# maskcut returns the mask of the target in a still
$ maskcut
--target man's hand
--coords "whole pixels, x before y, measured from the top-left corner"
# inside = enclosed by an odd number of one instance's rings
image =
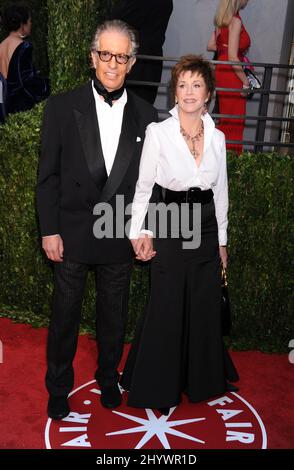
[[[225,269],[227,268],[228,259],[227,248],[226,246],[219,246],[219,252],[222,264]]]
[[[64,250],[63,245],[63,241],[60,235],[53,235],[51,236],[47,236],[42,238],[42,247],[44,250],[48,258],[49,259],[56,262],[62,262],[63,260],[63,252]]]
[[[143,234],[137,239],[131,239],[131,242],[136,255],[136,259],[143,261],[148,261],[154,257],[156,255],[156,251],[153,250],[153,238],[147,234]]]

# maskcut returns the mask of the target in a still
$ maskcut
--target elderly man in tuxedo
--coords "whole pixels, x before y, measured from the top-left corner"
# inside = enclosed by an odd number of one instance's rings
[[[116,209],[117,197],[123,198],[125,206],[132,202],[135,189],[146,125],[157,120],[156,110],[141,98],[126,90],[124,85],[126,76],[133,66],[138,45],[132,28],[122,21],[114,20],[105,22],[97,28],[91,47],[91,56],[96,75],[93,80],[74,90],[49,98],[45,109],[42,136],[42,144],[37,187],[37,201],[43,249],[54,266],[54,283],[53,308],[48,337],[46,385],[49,393],[48,416],[53,419],[62,419],[70,413],[67,397],[74,384],[73,360],[75,355],[84,290],[88,271],[94,268],[97,290],[96,309],[97,343],[99,351],[98,366],[95,376],[101,391],[101,404],[109,409],[119,406],[121,402],[117,368],[122,355],[127,312],[129,287],[133,256],[133,249],[127,237],[112,237],[97,237],[94,226],[97,219],[95,207],[97,203],[108,203],[112,211],[113,224],[117,218]]]

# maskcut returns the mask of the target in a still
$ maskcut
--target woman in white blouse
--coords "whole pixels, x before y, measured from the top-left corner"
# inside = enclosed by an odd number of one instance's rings
[[[214,90],[214,77],[208,62],[195,55],[186,55],[173,67],[171,86],[176,105],[170,112],[171,117],[160,123],[153,123],[148,126],[141,159],[140,170],[133,203],[130,236],[137,258],[146,261],[151,259],[151,289],[147,307],[139,322],[134,341],[127,360],[121,383],[124,389],[129,391],[128,402],[129,406],[159,409],[164,414],[171,413],[170,409],[180,403],[183,391],[191,402],[202,401],[236,388],[227,381],[238,381],[238,375],[230,358],[223,345],[220,314],[221,302],[221,263],[227,267],[227,229],[228,193],[225,138],[223,133],[215,128],[214,122],[206,111]],[[175,223],[169,225],[164,235],[144,230],[144,222],[154,185],[162,187],[161,200],[165,205],[171,203],[182,215],[189,202],[189,227],[193,226],[197,208],[201,207],[201,241],[199,247],[185,246],[182,225],[178,228],[179,236],[174,237]]]

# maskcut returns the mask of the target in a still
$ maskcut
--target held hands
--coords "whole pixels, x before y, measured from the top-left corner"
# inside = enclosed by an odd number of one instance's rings
[[[136,239],[131,239],[131,242],[136,255],[136,259],[143,261],[148,261],[156,255],[156,251],[153,250],[153,241],[152,237],[147,234],[145,234]],[[226,246],[219,246],[219,252],[222,264],[224,268],[227,268],[228,259],[227,248]]]
[[[48,258],[49,259],[56,262],[62,262],[63,260],[63,251],[64,251],[62,238],[58,235],[54,235],[50,236],[47,236],[42,238],[42,247],[44,250]]]
[[[131,242],[136,255],[136,259],[143,261],[148,261],[152,259],[156,254],[156,251],[153,250],[153,239],[150,235],[146,234],[141,234],[139,238],[137,239],[131,239]]]

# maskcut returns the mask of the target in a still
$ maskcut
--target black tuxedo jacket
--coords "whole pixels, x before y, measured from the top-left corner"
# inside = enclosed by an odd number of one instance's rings
[[[37,190],[37,202],[41,232],[42,236],[60,234],[64,243],[64,258],[74,261],[90,264],[121,263],[126,262],[134,256],[130,241],[126,238],[109,238],[96,239],[92,228],[99,217],[93,214],[93,207],[100,202],[106,202],[112,205],[115,220],[116,195],[124,195],[125,206],[133,201],[146,125],[157,120],[157,112],[151,105],[130,92],[124,110],[122,126],[117,152],[109,177],[107,177],[101,143],[95,104],[91,82],[75,90],[50,97],[46,103],[42,132],[42,146],[39,167]]]

